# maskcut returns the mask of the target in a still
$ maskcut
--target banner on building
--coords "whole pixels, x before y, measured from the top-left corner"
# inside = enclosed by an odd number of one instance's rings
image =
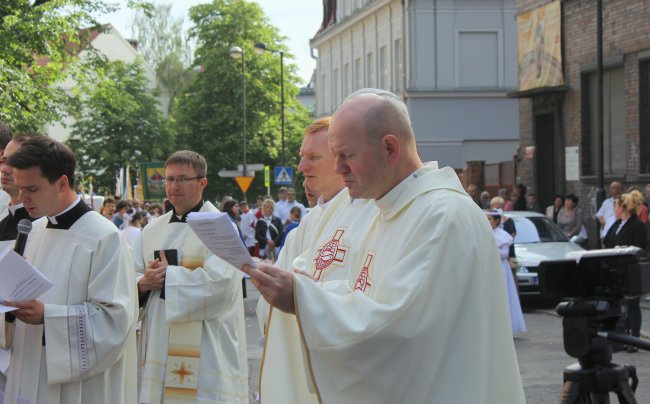
[[[149,163],[140,163],[140,178],[142,183],[142,187],[145,200],[158,200],[162,201],[166,197],[165,186],[163,180],[165,172],[164,171],[164,162],[153,162]]]
[[[519,78],[519,90],[524,91],[544,87],[560,86],[564,84],[562,69],[561,46],[561,11],[560,0],[556,0],[517,16]]]

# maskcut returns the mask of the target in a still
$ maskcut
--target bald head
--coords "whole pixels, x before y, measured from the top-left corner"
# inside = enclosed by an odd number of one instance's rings
[[[349,96],[333,115],[330,127],[330,148],[336,158],[336,172],[342,176],[351,196],[355,198],[379,199],[422,165],[418,155],[406,107],[402,101],[393,94],[382,90],[365,89],[356,92]]]
[[[348,96],[338,110],[344,109],[347,103],[356,103],[365,107],[360,112],[360,116],[365,130],[364,133],[372,140],[379,141],[383,135],[390,133],[397,136],[400,140],[406,144],[410,143],[415,147],[415,139],[413,131],[411,127],[409,114],[406,106],[399,97],[394,94],[384,90],[369,88],[365,88],[357,91]]]

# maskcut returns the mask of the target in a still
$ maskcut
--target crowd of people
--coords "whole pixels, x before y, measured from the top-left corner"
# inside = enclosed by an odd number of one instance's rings
[[[269,196],[258,196],[255,207],[227,196],[215,205],[203,198],[209,175],[206,159],[197,152],[182,149],[171,154],[164,163],[165,204],[105,198],[99,214],[75,191],[76,158],[67,146],[41,135],[9,136],[3,147],[0,171],[7,209],[0,225],[1,242],[14,240],[18,218],[28,217],[33,223],[23,256],[55,284],[35,300],[2,302],[18,309],[4,315],[0,335],[0,359],[9,366],[0,370],[0,387],[5,403],[249,403],[247,349],[242,280],[247,275],[261,294],[256,313],[264,336],[264,352],[260,370],[260,400],[266,403],[520,403],[525,402],[512,334],[526,331],[510,262],[516,229],[503,210],[539,209],[523,185],[492,198],[472,185],[466,192],[453,169],[420,160],[406,106],[394,93],[366,88],[349,96],[331,117],[319,118],[305,130],[298,166],[311,211],[298,202],[293,188],[280,188],[277,202]],[[256,263],[238,268],[210,252],[186,222],[190,212],[220,212],[226,212]],[[612,198],[615,218],[603,236],[606,244],[647,243],[640,233],[641,198],[634,191]],[[570,233],[580,226],[577,202],[568,196],[550,215]],[[641,320],[632,302],[625,327],[636,336]]]
[[[249,249],[251,256],[263,259],[275,260],[289,232],[298,226],[302,217],[306,214],[307,210],[305,206],[296,200],[296,189],[284,187],[279,188],[277,202],[269,195],[257,197],[256,208],[249,208],[248,202],[244,200],[240,202],[227,195],[220,202],[215,204],[221,211],[226,212],[237,226],[242,240]],[[173,207],[167,199],[161,204],[147,201],[143,203],[136,199],[125,200],[114,196],[106,196],[99,210],[101,214],[112,222],[122,232],[131,247],[134,243],[142,229]]]
[[[535,194],[528,192],[525,185],[519,184],[510,191],[506,188],[499,189],[496,196],[492,197],[488,191],[480,191],[477,185],[471,184],[465,189],[478,206],[484,209],[498,208],[505,212],[510,211],[526,211],[542,213],[554,222],[571,241],[584,247],[587,245],[588,234],[585,224],[586,220],[585,209],[579,206],[579,197],[572,193],[565,195],[557,194],[553,196],[553,202],[543,210],[540,208]],[[604,246],[604,239],[611,226],[619,218],[615,215],[614,200],[622,194],[623,188],[621,182],[615,181],[610,184],[609,191],[610,197],[606,199],[595,215],[599,225],[599,245]],[[641,222],[648,226],[650,235],[650,225],[648,221],[648,204],[650,200],[650,183],[645,188],[643,193],[636,187],[627,188],[627,193],[634,192],[639,195],[640,199],[637,215]],[[496,200],[502,200],[499,204]]]

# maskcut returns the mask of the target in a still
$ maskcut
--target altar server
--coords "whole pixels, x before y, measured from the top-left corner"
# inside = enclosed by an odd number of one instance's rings
[[[19,191],[19,199],[31,217],[45,216],[35,221],[26,245],[25,258],[55,284],[37,300],[3,303],[19,308],[11,313],[16,316],[11,358],[4,401],[12,404],[125,403],[134,402],[136,398],[136,366],[135,324],[137,316],[137,303],[133,277],[132,259],[128,245],[115,227],[83,202],[74,190],[75,156],[66,146],[47,137],[41,136],[28,140],[9,158],[8,163],[13,169],[14,182]]]

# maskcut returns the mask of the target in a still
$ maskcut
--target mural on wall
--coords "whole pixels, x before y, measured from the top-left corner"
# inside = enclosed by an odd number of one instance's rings
[[[561,13],[560,0],[556,0],[552,2],[517,16],[519,78],[519,90],[524,91],[537,88],[559,86],[564,84],[562,70],[561,45]]]

